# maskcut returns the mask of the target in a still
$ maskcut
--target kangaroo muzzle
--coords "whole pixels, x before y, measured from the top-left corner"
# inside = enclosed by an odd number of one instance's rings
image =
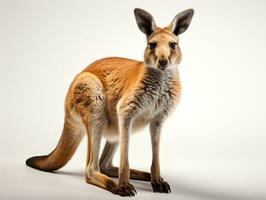
[[[162,58],[161,59],[157,59],[157,68],[161,70],[165,70],[169,65],[169,63],[168,59]]]

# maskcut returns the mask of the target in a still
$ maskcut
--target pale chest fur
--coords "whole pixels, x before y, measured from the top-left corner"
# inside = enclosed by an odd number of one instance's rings
[[[173,109],[179,100],[180,96],[181,88],[179,77],[174,72],[169,70],[167,71],[161,71],[151,68],[147,68],[144,78],[141,80],[140,84],[141,86],[136,90],[135,94],[135,98],[131,101],[134,102],[137,108],[135,119],[135,126],[139,126],[137,124],[148,123],[155,117],[166,117]]]
[[[121,98],[120,104],[119,106],[123,111],[126,116],[127,114],[129,118],[133,118],[132,127],[132,132],[142,128],[146,125],[150,123],[150,121],[156,117],[165,118],[173,110],[175,106],[178,102],[180,97],[181,87],[179,79],[178,74],[174,73],[171,71],[161,71],[151,68],[147,68],[143,78],[140,81],[135,87],[131,88],[127,95]],[[118,129],[117,128],[116,123],[106,128],[108,133],[113,132],[109,135],[117,136]]]

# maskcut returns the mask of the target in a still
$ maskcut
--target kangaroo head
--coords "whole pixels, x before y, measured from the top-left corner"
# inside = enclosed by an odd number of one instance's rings
[[[145,64],[150,67],[159,68],[157,69],[163,70],[168,69],[175,66],[180,63],[182,54],[178,43],[179,43],[178,35],[183,33],[188,27],[190,23],[194,13],[193,9],[189,9],[182,12],[176,15],[172,22],[167,27],[161,28],[157,27],[153,18],[151,14],[144,10],[137,8],[134,11],[137,24],[139,28],[142,32],[146,34],[147,38],[147,46],[145,50],[144,59]]]

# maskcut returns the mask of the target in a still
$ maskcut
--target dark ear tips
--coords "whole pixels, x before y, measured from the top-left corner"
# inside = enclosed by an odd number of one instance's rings
[[[151,14],[144,10],[140,8],[136,8],[135,7],[134,12],[135,17],[139,17],[143,16],[144,17],[151,18],[152,17]]]
[[[194,9],[190,8],[192,9],[187,9],[187,12],[190,13],[191,16],[195,15],[194,14]]]
[[[140,12],[143,10],[139,8],[135,8],[134,11],[135,16]]]
[[[194,13],[194,9],[190,8],[192,9],[188,9],[187,12],[188,15],[190,19],[190,22],[195,12]]]

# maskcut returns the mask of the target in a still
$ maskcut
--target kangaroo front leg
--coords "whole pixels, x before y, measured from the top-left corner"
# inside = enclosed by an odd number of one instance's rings
[[[165,181],[163,179],[160,174],[159,152],[160,134],[162,125],[162,121],[159,119],[155,119],[151,122],[150,126],[150,130],[152,147],[152,156],[151,175],[151,184],[153,188],[154,192],[168,193],[171,192],[169,184]]]
[[[119,116],[119,122],[120,142],[120,159],[119,178],[119,182],[118,186],[117,193],[122,196],[134,196],[136,192],[136,191],[133,185],[129,183],[129,174],[130,174],[128,158],[129,136],[131,127],[131,119]]]

